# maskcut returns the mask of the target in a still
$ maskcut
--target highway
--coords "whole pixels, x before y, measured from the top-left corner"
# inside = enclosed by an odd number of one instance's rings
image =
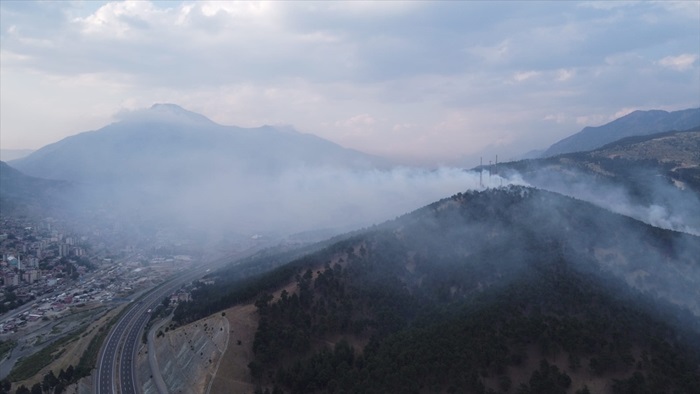
[[[261,243],[244,251],[225,256],[175,275],[149,292],[143,295],[129,305],[122,314],[118,321],[113,326],[99,352],[96,376],[93,384],[94,392],[100,394],[114,393],[129,394],[141,393],[141,384],[135,371],[135,360],[144,329],[150,318],[150,311],[155,309],[165,298],[187,283],[202,277],[209,271],[237,259],[251,254],[267,245]],[[153,374],[161,372],[153,370]]]
[[[122,339],[132,319],[136,313],[137,309],[132,306],[123,316],[109,333],[107,338],[99,355],[98,366],[96,374],[96,392],[101,393],[116,393],[116,387],[113,379],[115,363],[115,357],[118,351]]]
[[[143,331],[150,318],[150,312],[161,303],[163,298],[169,295],[183,285],[205,274],[204,269],[196,269],[180,274],[156,288],[128,306],[111,330],[102,346],[99,356],[94,387],[96,393],[111,393],[134,394],[141,392],[140,385],[134,369],[134,362],[142,336]]]

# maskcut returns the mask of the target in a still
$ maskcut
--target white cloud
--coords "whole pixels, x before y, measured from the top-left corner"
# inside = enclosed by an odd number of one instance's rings
[[[535,71],[527,71],[523,72],[516,72],[513,77],[513,79],[517,82],[521,82],[532,79],[537,77],[542,73]]]
[[[575,76],[576,74],[575,70],[571,69],[561,69],[557,70],[556,80],[560,82],[568,81],[569,80]]]
[[[376,122],[375,118],[374,118],[368,114],[359,114],[348,119],[341,121],[336,122],[336,125],[341,126],[354,128],[357,127],[364,127],[374,125]]]
[[[557,113],[555,114],[549,114],[544,117],[543,120],[550,121],[561,124],[565,122],[569,119],[568,118],[565,114],[561,113]]]
[[[629,7],[633,6],[639,2],[633,1],[584,1],[577,4],[578,7],[595,9],[608,11],[616,9]]]
[[[690,54],[687,53],[676,56],[668,56],[663,58],[658,62],[661,66],[669,68],[678,71],[684,71],[692,68],[699,56],[696,54]]]
[[[157,15],[168,11],[161,11],[155,8],[150,2],[141,1],[110,2],[101,7],[94,13],[84,18],[77,18],[73,21],[81,26],[84,34],[89,36],[96,35],[113,38],[126,38],[134,33],[134,30],[146,29],[154,20],[159,19]]]
[[[523,150],[546,146],[592,122],[604,121],[620,108],[654,108],[679,109],[699,105],[700,78],[694,73],[674,73],[698,67],[700,27],[696,19],[679,17],[688,6],[641,2],[602,10],[600,4],[448,2],[159,2],[137,1],[133,2],[0,2],[0,14],[2,146],[31,149],[84,130],[86,109],[102,116],[103,125],[121,108],[149,107],[153,102],[173,102],[206,115],[219,123],[247,126],[284,123],[359,150],[438,162],[471,154],[494,144]],[[28,114],[34,110],[47,120],[40,124]],[[10,109],[22,109],[19,115],[8,115]]]

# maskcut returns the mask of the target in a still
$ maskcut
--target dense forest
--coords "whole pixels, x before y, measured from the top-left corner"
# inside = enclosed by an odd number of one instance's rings
[[[493,285],[484,291],[456,300],[440,287],[413,293],[398,283],[385,287],[367,282],[368,277],[357,271],[342,269],[339,265],[325,270],[313,280],[309,270],[298,279],[299,292],[270,303],[269,297],[262,297],[258,303],[261,320],[254,346],[257,360],[250,367],[261,383],[276,384],[278,390],[302,393],[319,391],[371,393],[400,392],[486,392],[487,387],[498,391],[523,393],[566,392],[572,381],[567,373],[604,377],[623,375],[614,382],[615,393],[666,392],[670,389],[691,393],[700,389],[699,361],[700,335],[680,329],[679,319],[675,327],[654,316],[644,297],[620,290],[621,283],[606,281],[573,271],[569,265],[555,256],[537,261],[537,267],[505,286]],[[332,348],[318,347],[319,338],[330,340],[340,336],[352,341],[369,336],[369,343],[362,349],[355,349],[339,339]],[[512,374],[520,369],[531,373],[525,382],[514,382]],[[561,369],[553,364],[554,360],[565,360]]]
[[[191,322],[227,308],[237,303],[251,300],[258,296],[262,291],[270,291],[278,287],[284,282],[288,282],[295,272],[305,265],[305,260],[300,258],[311,254],[340,240],[344,236],[339,236],[330,240],[309,245],[281,246],[267,248],[249,257],[239,260],[234,263],[206,276],[202,280],[191,284],[192,298],[190,302],[181,303],[174,312],[173,321],[179,325]]]
[[[700,238],[655,228],[576,200],[530,188],[510,188],[459,194],[387,223],[326,244],[324,248],[292,257],[289,263],[227,287],[201,286],[190,306],[213,312],[245,299],[255,299],[260,318],[254,344],[255,359],[249,366],[261,392],[419,392],[489,392],[532,393],[598,392],[585,384],[595,381],[611,393],[700,392],[700,322],[687,308],[672,305],[669,301],[693,308],[698,297]],[[289,282],[296,283],[293,291],[283,291],[277,298],[271,294]],[[649,275],[631,275],[643,271]]]

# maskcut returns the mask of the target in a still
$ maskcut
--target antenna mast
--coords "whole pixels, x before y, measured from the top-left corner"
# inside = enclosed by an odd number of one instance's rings
[[[483,189],[483,157],[480,157],[480,164],[479,168],[480,180],[480,188]]]
[[[491,187],[491,183],[492,167],[492,162],[493,161],[489,160],[489,179],[488,184],[489,182],[489,187]]]

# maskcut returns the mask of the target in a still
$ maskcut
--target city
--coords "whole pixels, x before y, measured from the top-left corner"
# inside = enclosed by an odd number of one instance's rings
[[[159,247],[144,251],[125,242],[104,242],[106,233],[112,239],[122,239],[96,228],[84,233],[69,230],[74,227],[88,228],[84,226],[66,225],[65,221],[52,218],[33,219],[21,216],[1,218],[0,237],[0,277],[2,281],[0,327],[1,353],[0,358],[0,380],[12,376],[13,380],[33,377],[15,371],[21,370],[23,363],[33,362],[30,356],[68,338],[79,335],[86,339],[75,343],[73,353],[87,353],[90,341],[110,319],[141,294],[176,273],[190,268],[199,256],[186,254],[168,254],[175,248],[162,246],[166,243],[162,238]],[[170,298],[173,303],[190,298],[188,292],[174,292]],[[66,368],[78,365],[74,354]],[[182,251],[182,241],[174,241],[180,246],[177,251]]]

